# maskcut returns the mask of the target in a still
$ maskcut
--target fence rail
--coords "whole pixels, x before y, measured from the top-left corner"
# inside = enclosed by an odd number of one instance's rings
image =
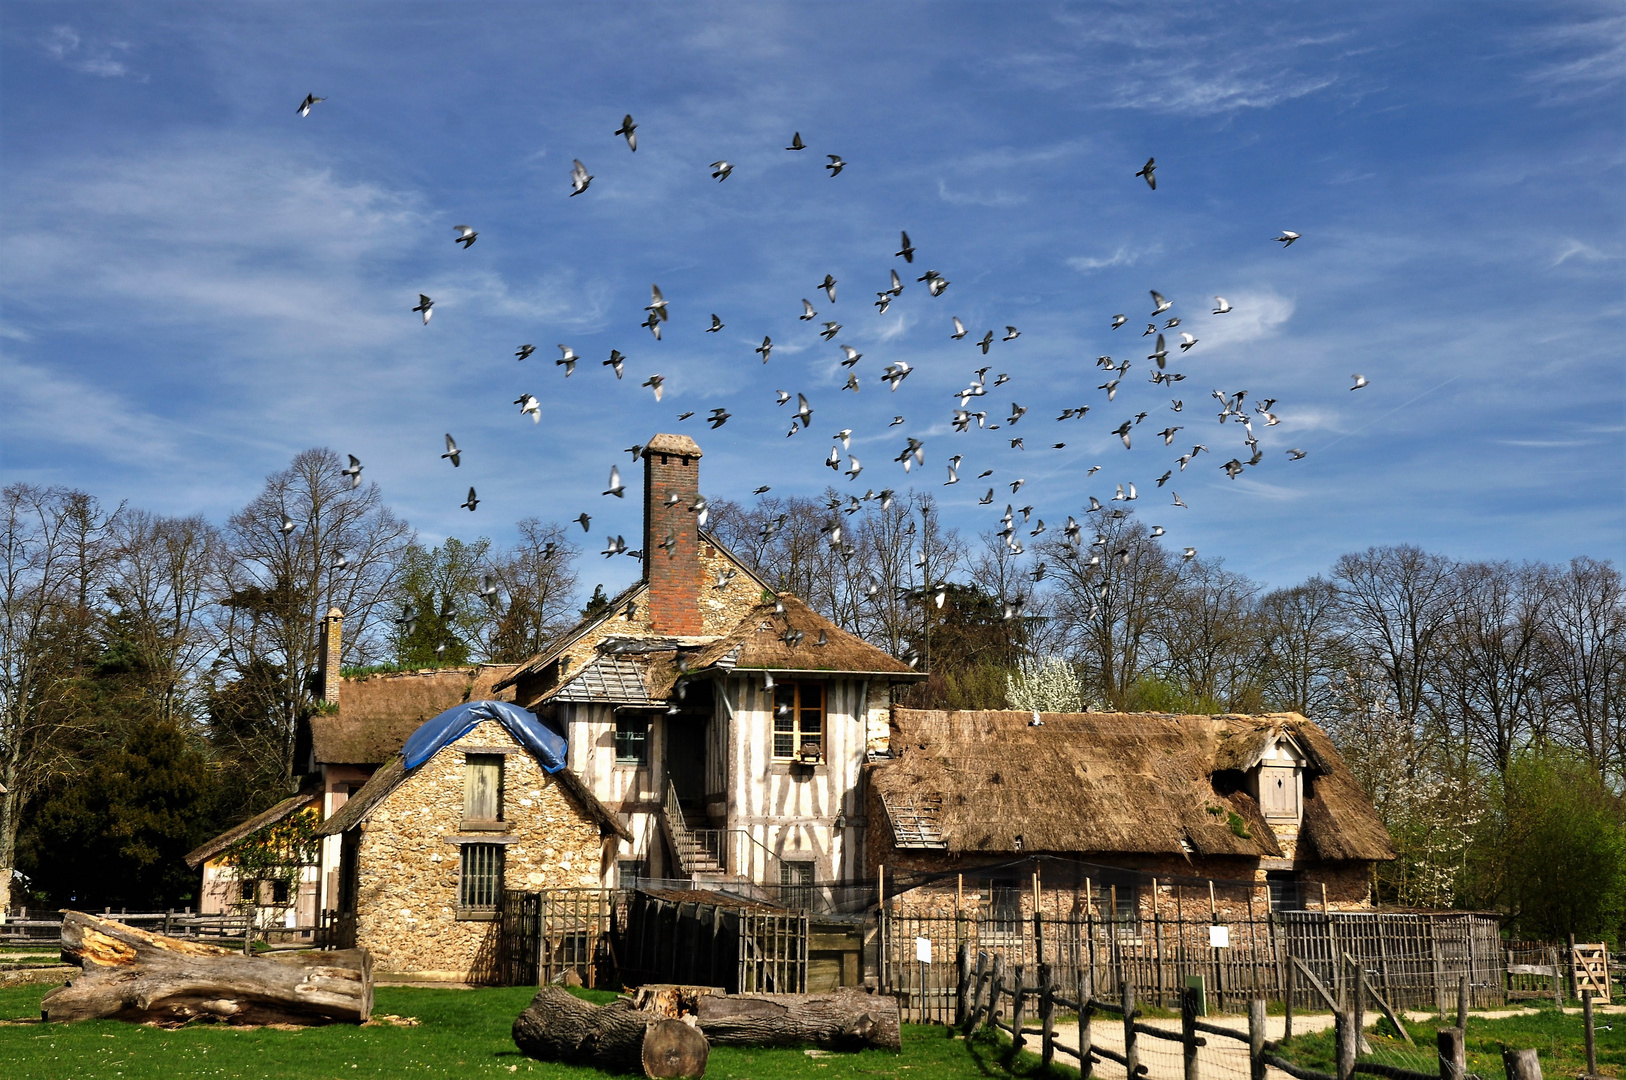
[[[173,937],[221,942],[233,940],[240,945],[254,918],[249,913],[194,914],[190,909],[153,912],[114,912],[105,908],[99,917]],[[0,925],[0,946],[54,946],[60,942],[62,922],[61,913],[53,912],[44,917],[28,917],[26,909],[21,917],[9,918]],[[321,931],[320,927],[303,926],[291,928],[273,926],[255,928],[256,936],[267,932],[278,935]]]
[[[885,914],[882,921],[881,976],[883,986],[898,996],[909,1021],[948,1023],[958,1008],[953,962],[960,946],[999,954],[1033,972],[1041,961],[1048,964],[1054,984],[1110,999],[1127,983],[1160,1008],[1175,1005],[1189,982],[1197,979],[1218,1011],[1239,1011],[1254,997],[1293,1002],[1298,1007],[1323,1007],[1316,984],[1337,997],[1345,995],[1349,976],[1340,958],[1350,955],[1375,991],[1396,1008],[1444,1008],[1454,1000],[1461,978],[1467,975],[1474,1007],[1502,1005],[1506,963],[1495,917],[1470,914],[1276,912],[1225,923],[1183,918],[1053,918],[1025,913],[999,917],[980,912],[974,915]]]

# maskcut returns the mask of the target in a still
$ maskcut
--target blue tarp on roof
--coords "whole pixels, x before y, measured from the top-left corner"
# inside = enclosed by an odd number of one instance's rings
[[[491,720],[499,721],[516,740],[535,754],[547,773],[557,773],[565,766],[567,745],[564,737],[550,728],[533,713],[506,702],[485,700],[466,703],[453,707],[421,725],[405,742],[402,752],[406,769],[411,770],[426,761],[442,748],[467,734],[481,722]]]

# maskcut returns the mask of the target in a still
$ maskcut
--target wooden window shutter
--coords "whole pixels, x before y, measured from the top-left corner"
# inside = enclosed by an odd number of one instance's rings
[[[467,756],[465,769],[464,818],[471,821],[501,821],[501,787],[503,756],[496,755],[472,754]]]

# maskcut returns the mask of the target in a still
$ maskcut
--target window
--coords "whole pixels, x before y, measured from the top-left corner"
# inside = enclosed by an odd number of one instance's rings
[[[1299,789],[1297,769],[1290,765],[1265,765],[1260,768],[1259,784],[1260,804],[1266,818],[1272,820],[1297,820],[1299,816]]]
[[[503,756],[494,754],[471,754],[466,757],[464,805],[463,817],[467,821],[495,822],[502,820],[502,786]]]
[[[624,888],[633,887],[639,882],[648,879],[648,860],[617,860],[617,876],[619,885]]]
[[[504,846],[497,844],[464,844],[461,848],[461,860],[459,886],[459,908],[469,912],[496,911],[501,900]]]
[[[1270,909],[1272,912],[1304,910],[1302,884],[1291,871],[1267,871],[1266,878]]]
[[[1021,904],[1022,890],[1012,879],[998,879],[987,882],[984,887],[987,896],[988,930],[994,933],[1016,933],[1021,929],[1022,908]]]
[[[819,761],[823,759],[822,747],[824,708],[824,687],[821,682],[778,684],[775,689],[773,739],[773,755],[775,759],[787,760]]]
[[[616,716],[614,743],[617,764],[644,766],[648,765],[648,739],[649,721],[646,715]]]
[[[810,861],[781,862],[780,870],[781,904],[793,910],[804,910],[811,907],[814,882],[814,863]]]
[[[285,880],[275,880],[272,884],[272,892],[271,903],[275,905],[281,905],[289,903],[289,882]]]
[[[257,902],[258,889],[258,881],[245,880],[240,882],[240,901],[244,903],[253,903]]]

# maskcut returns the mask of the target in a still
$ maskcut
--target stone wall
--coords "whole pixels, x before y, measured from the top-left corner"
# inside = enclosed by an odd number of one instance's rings
[[[358,855],[357,945],[372,950],[377,970],[451,981],[483,981],[496,960],[497,922],[460,917],[458,906],[460,846],[455,839],[505,840],[505,888],[524,889],[600,886],[607,878],[599,825],[519,746],[500,723],[488,720],[426,762],[389,793],[362,824]],[[503,833],[462,832],[465,753],[506,751],[501,811],[507,828]]]

